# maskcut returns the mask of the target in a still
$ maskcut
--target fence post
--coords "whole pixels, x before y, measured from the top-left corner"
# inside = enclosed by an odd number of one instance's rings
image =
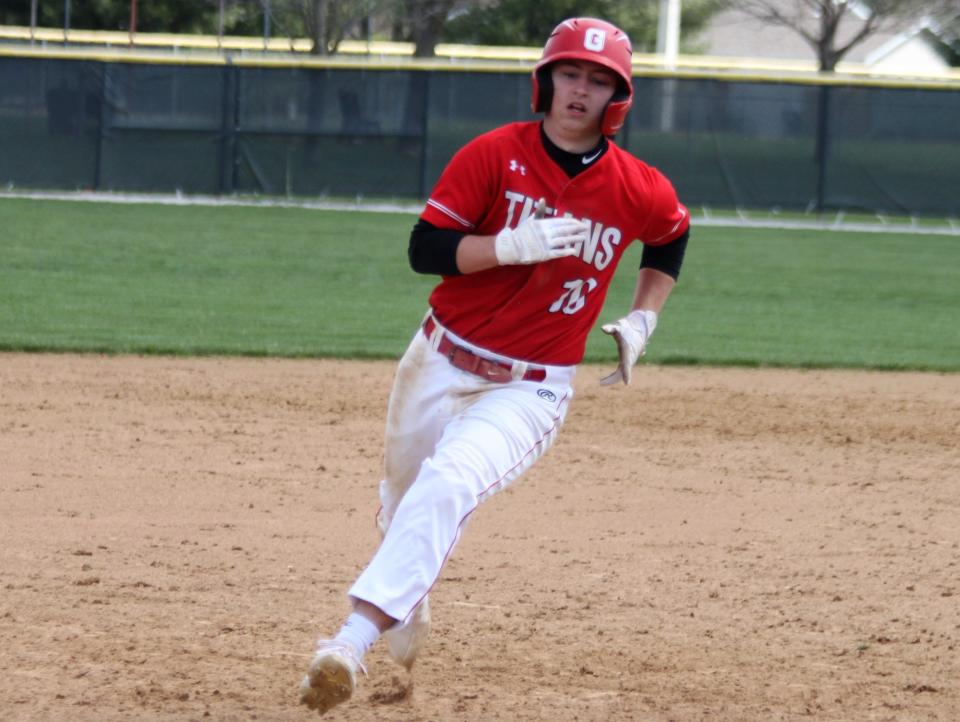
[[[107,76],[110,66],[109,62],[97,61],[97,65],[100,69],[99,78],[100,79],[98,124],[96,137],[94,161],[93,191],[100,190],[102,181],[102,171],[103,141],[106,130],[106,115],[108,108],[108,87]]]
[[[220,153],[220,165],[218,177],[218,194],[233,193],[236,189],[236,123],[238,116],[239,91],[238,87],[237,68],[232,64],[230,56],[226,55],[223,67],[222,77],[221,112]]]
[[[816,180],[816,210],[819,214],[825,210],[826,184],[827,180],[826,168],[829,151],[831,85],[823,84],[818,86],[815,146]]]
[[[424,199],[428,196],[429,190],[427,186],[428,148],[429,137],[430,99],[430,94],[431,80],[434,72],[425,70],[421,71],[414,70],[413,73],[423,72],[424,76],[423,87],[423,101],[421,135],[421,142],[420,165],[418,199]]]

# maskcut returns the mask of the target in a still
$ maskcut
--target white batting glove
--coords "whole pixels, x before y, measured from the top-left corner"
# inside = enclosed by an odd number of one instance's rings
[[[497,260],[500,265],[525,265],[578,254],[582,245],[587,240],[588,224],[584,221],[564,217],[544,218],[545,200],[541,198],[537,205],[535,213],[527,218],[514,229],[505,228],[498,233],[495,239],[495,251]]]
[[[619,366],[613,373],[600,380],[600,384],[604,386],[614,384],[622,380],[625,385],[630,384],[633,365],[645,352],[646,345],[657,324],[657,314],[651,310],[638,310],[633,311],[627,316],[611,324],[606,324],[601,327],[602,331],[612,336],[618,345],[619,355]]]

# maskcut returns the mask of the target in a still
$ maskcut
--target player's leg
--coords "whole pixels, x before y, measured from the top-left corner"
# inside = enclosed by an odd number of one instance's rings
[[[415,479],[423,461],[433,453],[444,428],[465,403],[458,400],[456,391],[462,375],[430,347],[429,340],[420,331],[399,366],[389,404],[385,436],[384,465],[385,474],[380,486],[381,507],[376,518],[381,537],[386,534],[398,504]],[[386,630],[383,636],[390,656],[394,661],[410,670],[429,636],[431,621],[429,599],[425,596],[406,618]],[[356,600],[358,611],[363,612],[363,602]]]
[[[434,450],[436,441],[449,417],[450,404],[446,398],[446,390],[458,373],[441,357],[431,350],[422,332],[418,332],[399,364],[389,404],[385,448],[385,476],[380,488],[382,506],[378,518],[378,524],[384,533],[400,498],[413,481],[421,463]],[[300,687],[300,702],[311,708],[324,712],[349,698],[355,686],[357,673],[364,670],[362,658],[379,636],[390,627],[398,628],[397,621],[366,601],[354,600],[354,609],[335,638],[318,640],[316,652]],[[429,608],[423,604],[407,625],[387,636],[391,654],[397,661],[410,666],[429,630]]]
[[[441,356],[431,349],[421,330],[416,335],[398,366],[388,406],[384,445],[384,477],[380,484],[380,508],[377,521],[382,534],[386,532],[398,504],[416,477],[422,462],[432,454],[445,426],[458,410],[452,393],[462,372],[457,371]]]
[[[482,501],[511,482],[532,465],[552,445],[565,415],[570,396],[571,371],[561,381],[541,384],[521,383],[496,386],[477,380],[474,396],[476,400],[447,425],[433,455],[424,461],[415,480],[399,503],[383,542],[371,562],[350,591],[351,596],[367,601],[395,619],[403,619],[414,609],[436,580],[443,564],[458,540],[467,518]]]

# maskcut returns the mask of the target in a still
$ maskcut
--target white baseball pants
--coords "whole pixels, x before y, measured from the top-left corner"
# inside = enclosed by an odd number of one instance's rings
[[[510,361],[477,348],[437,326],[430,339],[420,329],[399,364],[388,408],[385,444],[385,477],[380,486],[381,509],[377,520],[385,535],[377,552],[349,591],[350,596],[367,601],[397,620],[405,620],[434,585],[470,515],[480,503],[524,473],[554,443],[571,399],[575,366],[546,366],[545,380],[495,383],[454,367],[436,349],[442,333],[457,344],[494,360]]]

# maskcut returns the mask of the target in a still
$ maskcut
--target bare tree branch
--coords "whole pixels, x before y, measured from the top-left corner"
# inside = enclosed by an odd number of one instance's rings
[[[796,15],[790,17],[781,11],[777,5],[761,0],[744,0],[740,3],[736,3],[734,7],[762,22],[785,27],[793,29],[811,44],[816,44],[817,38],[811,33],[804,29],[799,9]],[[815,5],[819,8],[819,1]]]
[[[857,33],[845,45],[835,48],[834,52],[837,54],[838,58],[848,53],[851,49],[871,35],[877,30],[879,25],[876,15],[871,14]]]
[[[821,70],[833,70],[838,62],[855,47],[879,31],[900,26],[906,27],[926,16],[930,17],[949,8],[954,0],[864,0],[855,8],[852,0],[731,0],[728,7],[742,12],[762,22],[790,29],[804,39],[816,53]],[[867,12],[865,18],[857,10],[862,7]]]

